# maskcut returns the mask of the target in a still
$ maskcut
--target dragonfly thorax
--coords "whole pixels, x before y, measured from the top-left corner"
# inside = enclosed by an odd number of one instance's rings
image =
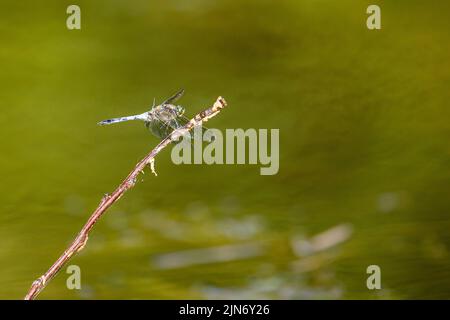
[[[173,130],[177,129],[186,124],[189,120],[184,115],[185,109],[181,106],[172,104],[184,94],[184,90],[180,90],[179,92],[167,99],[159,105],[155,106],[155,102],[150,110],[144,113],[131,116],[122,117],[109,119],[99,122],[100,125],[107,125],[120,122],[134,120],[139,120],[144,121],[147,128],[156,136],[163,139],[169,135]]]
[[[177,106],[170,104],[163,104],[152,108],[149,113],[149,116],[148,121],[157,121],[168,122],[178,118],[179,117],[183,116],[185,109],[181,106]]]
[[[149,130],[155,135],[162,139],[171,133],[174,129],[178,128],[184,124],[183,114],[185,109],[181,106],[177,106],[172,104],[165,103],[154,107],[148,112],[148,117],[146,121],[146,125]]]

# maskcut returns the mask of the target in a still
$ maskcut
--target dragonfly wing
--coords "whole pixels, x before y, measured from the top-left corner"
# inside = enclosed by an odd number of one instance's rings
[[[154,121],[149,122],[146,124],[149,130],[151,131],[153,135],[157,136],[159,139],[163,139],[167,137],[172,131],[172,129],[166,124],[160,121],[158,121],[154,120]]]
[[[161,139],[165,138],[169,135],[176,129],[181,126],[175,118],[169,120],[165,120],[160,118],[156,115],[155,116],[155,120],[151,122],[148,126],[152,133]]]
[[[183,96],[184,92],[184,89],[182,89],[176,93],[172,96],[163,102],[162,105],[166,104],[170,104],[176,101]]]
[[[179,116],[165,121],[157,116],[156,115],[157,119],[151,127],[152,132],[157,136],[163,139],[173,132],[175,130],[185,125],[191,120],[184,116]],[[192,139],[194,139],[194,133],[195,128],[190,131],[189,136]],[[202,136],[208,128],[202,126],[202,132],[201,130]],[[212,142],[214,139],[214,135],[211,140]]]

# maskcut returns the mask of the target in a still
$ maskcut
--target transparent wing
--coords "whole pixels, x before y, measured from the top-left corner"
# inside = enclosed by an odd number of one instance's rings
[[[177,120],[175,117],[169,120],[165,120],[155,115],[157,119],[156,125],[154,127],[155,133],[162,139],[166,138],[169,135],[176,129],[182,126]]]
[[[172,96],[163,102],[162,105],[166,104],[170,104],[176,101],[183,96],[184,92],[184,89],[182,89],[176,93]]]
[[[188,123],[190,119],[184,116],[179,116],[165,121],[156,115],[154,116],[159,119],[158,120],[158,130],[164,138],[168,136],[170,134],[175,130],[183,126]],[[190,136],[193,140],[194,137],[194,129],[190,131]],[[202,127],[202,134],[204,134],[206,130],[208,130],[209,129],[203,126]],[[215,137],[213,136],[211,141],[215,140]]]

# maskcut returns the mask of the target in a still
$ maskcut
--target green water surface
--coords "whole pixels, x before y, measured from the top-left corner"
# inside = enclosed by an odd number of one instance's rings
[[[78,232],[105,193],[113,191],[133,167],[158,142],[141,123],[125,123],[101,128],[95,123],[106,118],[144,112],[156,98],[159,103],[182,86],[187,92],[180,102],[190,117],[210,105],[221,94],[230,106],[207,125],[216,128],[275,128],[280,130],[280,170],[275,176],[260,176],[260,165],[174,165],[168,148],[156,159],[157,178],[148,170],[139,183],[108,211],[95,227],[84,250],[69,262],[81,268],[82,290],[67,290],[65,267],[40,295],[41,299],[211,299],[215,298],[334,299],[387,299],[450,298],[450,141],[450,5],[442,1],[377,1],[382,11],[382,30],[367,30],[366,9],[370,1],[231,0],[155,1],[76,1],[81,9],[81,30],[66,29],[68,1],[3,1],[0,5],[0,137],[0,299],[22,299],[33,280],[47,270]],[[304,251],[313,236],[337,226],[346,234],[345,240],[325,250]],[[366,267],[377,264],[381,269],[382,290],[367,290]],[[170,268],[160,262],[170,254],[186,263]],[[221,261],[226,244],[230,250]]]

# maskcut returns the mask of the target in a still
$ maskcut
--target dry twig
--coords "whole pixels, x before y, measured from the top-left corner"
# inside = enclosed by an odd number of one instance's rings
[[[105,212],[108,208],[121,198],[124,193],[135,185],[138,176],[149,164],[152,172],[156,175],[154,168],[154,158],[160,151],[172,142],[177,140],[195,127],[200,125],[216,115],[226,106],[225,100],[220,96],[216,101],[213,106],[198,114],[185,125],[173,131],[169,136],[164,139],[148,154],[139,162],[131,172],[113,193],[104,196],[96,210],[95,210],[72,243],[48,270],[48,271],[32,283],[31,287],[24,300],[32,300],[45,288],[48,283],[58,272],[72,256],[83,249],[86,244],[90,232],[98,220]]]

